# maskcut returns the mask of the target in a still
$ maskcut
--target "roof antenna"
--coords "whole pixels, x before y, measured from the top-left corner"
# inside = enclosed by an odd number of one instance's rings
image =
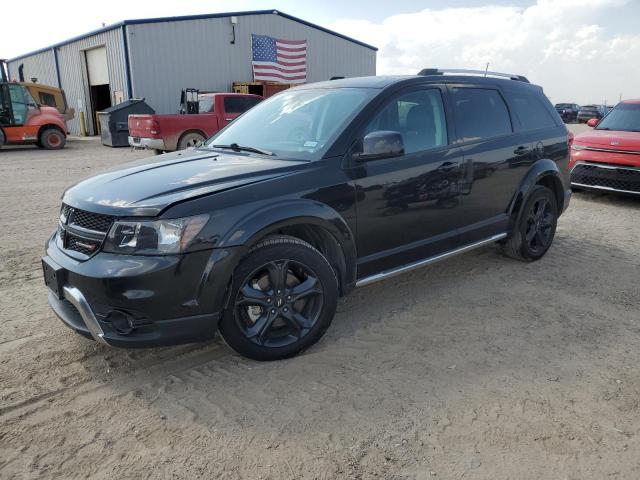
[[[486,63],[486,64],[484,77],[486,78],[489,66],[489,62]]]

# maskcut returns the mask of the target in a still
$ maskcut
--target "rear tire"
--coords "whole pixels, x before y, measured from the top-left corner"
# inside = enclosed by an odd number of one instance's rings
[[[284,236],[270,237],[256,245],[235,269],[228,305],[219,324],[220,332],[227,344],[239,354],[255,360],[268,361],[288,358],[296,355],[318,341],[328,328],[334,316],[338,298],[338,284],[335,273],[326,258],[317,250],[307,243],[294,237]]]
[[[194,147],[201,143],[205,140],[204,136],[196,132],[189,132],[184,134],[183,134],[178,143],[178,150],[183,150],[190,147]]]
[[[506,256],[523,261],[536,261],[543,257],[553,242],[557,225],[558,213],[557,201],[553,192],[544,186],[536,185],[532,189],[519,214],[513,229],[502,245],[503,252]]]
[[[37,145],[41,148],[52,150],[58,150],[64,148],[66,141],[66,137],[59,129],[50,127],[44,129],[40,132]]]

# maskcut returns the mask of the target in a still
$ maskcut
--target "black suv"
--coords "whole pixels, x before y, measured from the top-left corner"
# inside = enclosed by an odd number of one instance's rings
[[[580,105],[569,103],[560,103],[555,105],[555,109],[565,123],[575,122],[577,121],[578,113],[580,109]]]
[[[358,287],[488,244],[499,242],[507,255],[529,262],[541,258],[552,243],[559,215],[566,209],[570,199],[567,130],[540,87],[530,84],[524,77],[482,72],[427,70],[416,76],[351,78],[306,85],[285,91],[257,105],[199,147],[131,163],[80,182],[64,193],[58,228],[48,241],[43,267],[51,307],[66,324],[83,335],[114,347],[143,347],[202,341],[212,338],[218,329],[229,346],[253,359],[270,360],[292,356],[316,342],[331,324],[339,297]]]

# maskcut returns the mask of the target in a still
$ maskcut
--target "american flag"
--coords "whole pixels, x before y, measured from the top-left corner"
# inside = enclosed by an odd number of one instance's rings
[[[282,40],[263,35],[252,34],[252,61],[254,80],[270,81],[282,83],[304,83],[306,79],[306,40]]]

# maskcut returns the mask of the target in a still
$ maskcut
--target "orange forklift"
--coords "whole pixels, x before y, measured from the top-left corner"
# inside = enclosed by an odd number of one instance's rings
[[[66,142],[67,127],[63,117],[56,108],[37,104],[28,89],[22,85],[8,80],[4,61],[0,60],[0,146],[10,144],[34,144],[41,148],[53,150],[62,149]]]

